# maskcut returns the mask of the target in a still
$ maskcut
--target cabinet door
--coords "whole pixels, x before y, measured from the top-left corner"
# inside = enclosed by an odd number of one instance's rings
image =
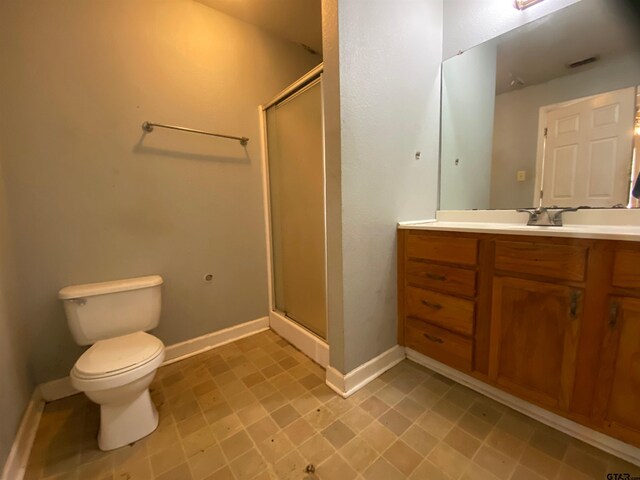
[[[490,378],[517,395],[551,408],[568,409],[572,393],[576,367],[576,358],[582,310],[582,290],[572,287],[508,277],[494,277],[490,355]]]
[[[636,432],[636,441],[640,436],[640,299],[624,298],[612,298],[608,328],[604,338],[603,361],[603,371],[610,373],[603,378],[601,372],[601,385],[610,384],[608,401],[605,416],[609,427],[629,429]]]

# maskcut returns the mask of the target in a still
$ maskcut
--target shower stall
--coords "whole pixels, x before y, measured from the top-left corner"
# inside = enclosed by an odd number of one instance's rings
[[[310,72],[284,91],[274,100],[263,107],[265,155],[265,179],[271,279],[271,314],[292,321],[323,340],[327,339],[325,197],[325,177],[322,90],[322,66]]]

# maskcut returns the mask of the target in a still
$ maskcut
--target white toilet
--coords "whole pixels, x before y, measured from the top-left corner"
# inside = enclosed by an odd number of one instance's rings
[[[77,361],[70,373],[72,385],[101,407],[98,443],[100,449],[107,451],[129,444],[153,432],[158,424],[158,413],[151,400],[148,388],[165,357],[165,348],[161,340],[145,332],[158,326],[161,308],[161,293],[162,277],[154,275],[129,279],[64,287],[58,294],[63,303],[70,330],[76,342],[81,345],[92,345]]]

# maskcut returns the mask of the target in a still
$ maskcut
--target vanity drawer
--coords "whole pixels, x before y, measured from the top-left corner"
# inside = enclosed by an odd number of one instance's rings
[[[407,319],[405,323],[405,345],[410,348],[453,367],[465,370],[470,371],[472,366],[472,354],[473,348],[471,340],[433,325],[430,325],[419,320]]]
[[[517,242],[497,241],[495,249],[495,268],[498,270],[536,275],[571,281],[584,281],[585,273],[587,253],[587,248],[575,245],[547,244],[528,242]]]
[[[415,319],[421,319],[438,326],[463,335],[471,336],[473,333],[475,310],[475,302],[435,292],[414,287],[408,287],[406,294],[406,316]]]
[[[640,288],[640,251],[617,250],[615,254],[613,277],[613,285],[617,287],[628,288]]]
[[[410,231],[407,236],[406,253],[408,258],[421,259],[465,265],[476,265],[477,261],[478,244],[478,240],[473,238],[463,238],[451,236],[439,236],[428,233]]]
[[[456,294],[472,297],[476,294],[476,271],[416,261],[408,261],[406,267],[406,274],[408,284],[426,288],[430,288]]]

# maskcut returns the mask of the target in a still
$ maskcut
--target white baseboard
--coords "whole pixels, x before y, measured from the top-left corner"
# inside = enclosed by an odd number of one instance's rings
[[[349,397],[386,371],[401,362],[405,357],[405,348],[397,345],[363,364],[346,374],[343,374],[334,367],[328,366],[326,372],[326,384],[333,390],[344,398]]]
[[[276,333],[285,339],[322,367],[327,369],[329,362],[329,345],[324,341],[315,335],[311,333],[293,321],[278,313],[272,311],[269,316],[269,325]]]
[[[215,348],[238,340],[251,335],[265,331],[269,329],[269,317],[261,317],[261,318],[207,334],[202,336],[166,347],[165,354],[165,359],[163,366],[179,361]]]
[[[407,358],[440,374],[472,389],[542,423],[633,464],[640,466],[640,449],[579,424],[507,393],[482,381],[461,372],[406,347]]]
[[[240,339],[269,329],[269,317],[263,317],[258,319],[217,331],[166,347],[165,354],[165,360],[163,366],[182,360],[209,350]],[[69,376],[41,384],[39,388],[44,401],[49,402],[70,396],[79,393],[71,384]]]
[[[3,469],[1,479],[4,480],[21,480],[24,476],[32,446],[34,442],[38,427],[45,403],[38,387],[36,387],[23,415],[15,438],[10,452]]]

